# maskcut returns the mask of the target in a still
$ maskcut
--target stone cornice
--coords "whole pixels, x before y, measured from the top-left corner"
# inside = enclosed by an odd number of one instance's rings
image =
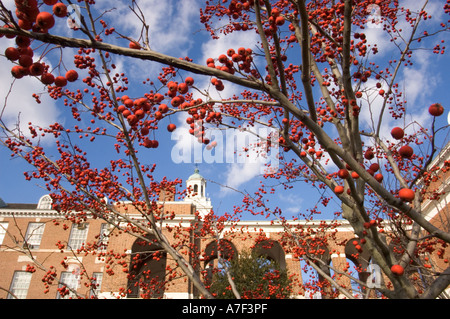
[[[17,217],[26,218],[58,218],[65,217],[61,214],[54,210],[46,210],[36,209],[32,210],[28,209],[8,209],[7,207],[5,208],[0,209],[0,217],[7,218]]]

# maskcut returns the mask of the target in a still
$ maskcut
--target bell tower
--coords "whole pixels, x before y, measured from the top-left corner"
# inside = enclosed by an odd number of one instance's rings
[[[212,208],[211,201],[206,195],[206,181],[203,176],[199,174],[198,168],[195,168],[194,174],[193,174],[187,179],[186,184],[187,190],[187,194],[185,198],[185,202],[189,202],[194,204],[199,212],[201,217],[203,217],[210,212]]]

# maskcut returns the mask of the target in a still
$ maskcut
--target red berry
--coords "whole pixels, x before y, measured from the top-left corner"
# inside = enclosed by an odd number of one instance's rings
[[[40,28],[44,30],[47,30],[53,27],[55,23],[55,20],[53,15],[48,12],[43,11],[38,14],[36,18],[36,25]]]
[[[24,67],[27,68],[29,68],[33,63],[33,58],[27,55],[21,55],[21,57],[19,59],[19,64]]]
[[[239,47],[237,53],[242,56],[246,55],[246,49],[244,47],[240,47],[240,49]]]
[[[404,130],[402,128],[398,127],[394,127],[391,131],[391,135],[394,139],[399,140],[403,138],[404,134]]]
[[[54,83],[55,77],[50,73],[44,73],[41,77],[41,82],[46,85],[49,85]]]
[[[379,173],[377,174],[375,174],[374,178],[379,182],[381,183],[383,180],[383,175]]]
[[[399,154],[404,158],[411,158],[414,152],[412,148],[408,145],[403,145],[399,150]]]
[[[194,83],[194,79],[192,77],[188,77],[185,79],[185,83],[189,86],[192,86]]]
[[[167,127],[167,129],[169,132],[173,132],[176,128],[176,125],[172,123],[170,123]]]
[[[160,111],[156,111],[154,115],[156,117],[154,118],[158,120],[162,119],[163,115]]]
[[[67,79],[63,76],[58,76],[56,77],[54,82],[57,87],[63,87],[67,85]]]
[[[158,108],[159,112],[161,112],[163,114],[167,113],[169,109],[167,105],[165,104],[160,104]]]
[[[67,81],[72,82],[76,81],[78,79],[78,75],[77,71],[73,70],[70,70],[66,72],[65,76],[67,80]]]
[[[436,117],[442,115],[444,111],[444,109],[442,105],[438,103],[433,103],[435,104],[430,105],[429,110],[429,112],[431,115]]]
[[[233,62],[237,62],[241,61],[242,58],[241,55],[237,54],[233,54],[232,56],[232,60]]]
[[[55,16],[60,17],[66,17],[67,15],[67,6],[63,3],[59,2],[54,5],[52,9]]]
[[[123,105],[121,105],[117,108],[117,112],[122,113],[126,110],[126,106],[122,104]]]
[[[18,24],[21,29],[28,30],[32,29],[32,22],[30,21],[19,19]]]
[[[399,276],[403,275],[404,271],[404,268],[400,265],[396,264],[391,267],[391,272],[396,275]]]
[[[173,107],[177,107],[182,103],[180,98],[181,97],[177,96],[175,97],[171,100],[171,104]]]
[[[285,20],[283,16],[278,16],[275,21],[276,25],[281,26],[285,23]]]
[[[141,47],[137,42],[131,41],[130,40],[129,47],[129,48],[134,49],[140,50],[141,48]]]
[[[221,54],[223,55],[220,55],[218,59],[220,63],[221,63],[225,64],[228,60],[227,56],[225,54]]]
[[[16,43],[19,48],[24,48],[28,47],[31,43],[31,39],[29,37],[23,36],[17,36],[15,40]]]
[[[4,53],[7,58],[12,61],[16,61],[17,60],[20,58],[20,53],[18,49],[14,47],[8,47],[5,51]]]
[[[374,158],[374,154],[372,150],[370,150],[370,149],[366,151],[364,155],[365,159],[370,160]]]
[[[12,66],[11,73],[15,78],[19,79],[26,75],[27,75],[27,69],[22,66],[18,65]]]
[[[186,94],[188,91],[188,85],[185,83],[180,83],[179,85],[178,83],[177,89],[180,94]]]
[[[35,76],[40,76],[44,73],[45,69],[44,65],[42,63],[36,62],[32,64],[29,69],[30,73],[30,75]]]
[[[410,202],[415,199],[415,195],[414,191],[408,188],[404,188],[399,191],[399,198],[403,200],[403,201]]]
[[[340,169],[338,172],[338,176],[343,179],[346,179],[349,175],[349,174],[348,170],[344,169]]]
[[[344,187],[340,185],[339,185],[334,188],[334,192],[337,194],[342,194],[344,191]]]
[[[178,84],[177,83],[173,81],[169,81],[167,84],[167,86],[170,92],[176,92],[178,88]]]

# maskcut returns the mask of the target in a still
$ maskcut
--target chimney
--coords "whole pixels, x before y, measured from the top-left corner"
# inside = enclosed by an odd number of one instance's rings
[[[162,202],[175,201],[175,189],[170,187],[166,188],[161,188],[159,191],[158,197],[158,201]]]

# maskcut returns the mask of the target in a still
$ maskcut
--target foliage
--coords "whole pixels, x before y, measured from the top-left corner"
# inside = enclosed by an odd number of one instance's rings
[[[224,267],[213,275],[210,291],[219,299],[233,299],[236,297],[233,292],[227,276],[226,271],[229,272],[239,294],[242,299],[285,299],[290,297],[291,293],[291,283],[285,270],[281,269],[278,263],[263,256],[260,256],[253,251],[251,252],[244,252],[240,254],[239,258],[235,258],[230,261],[225,263],[226,267]]]

